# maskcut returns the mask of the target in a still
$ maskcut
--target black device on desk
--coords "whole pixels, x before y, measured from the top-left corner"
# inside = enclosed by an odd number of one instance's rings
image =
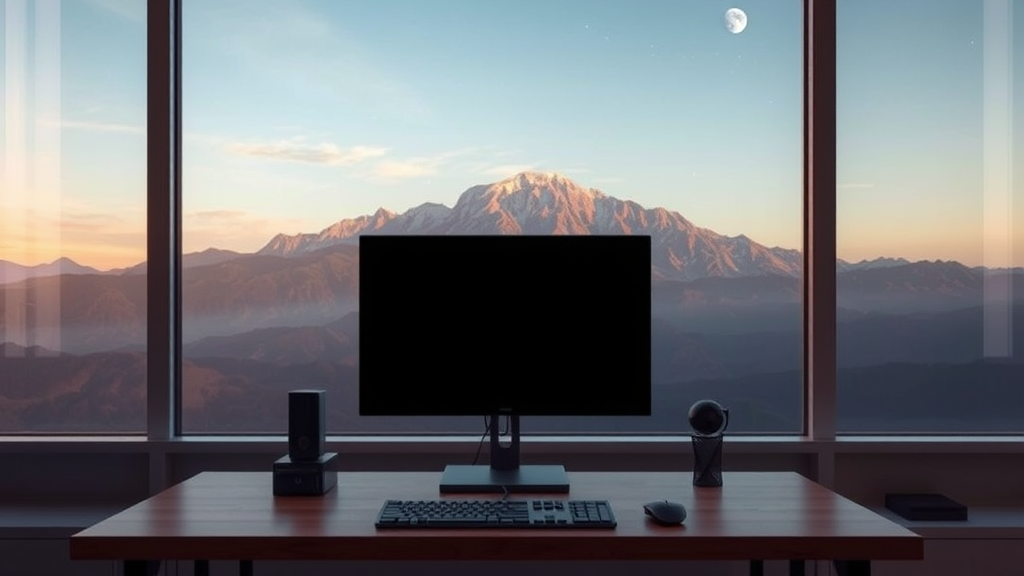
[[[685,506],[679,502],[661,501],[655,501],[645,504],[643,507],[645,514],[653,520],[657,524],[665,526],[672,526],[681,525],[686,518],[687,514]]]
[[[412,501],[388,500],[383,505],[374,524],[378,528],[463,528],[467,529],[484,528],[615,528],[616,522],[609,503],[603,500],[534,500],[444,500]]]
[[[288,442],[289,453],[273,462],[273,495],[278,496],[321,496],[333,489],[337,483],[337,453],[326,452],[326,391],[304,389],[290,391],[288,395],[288,423],[289,427]]]
[[[650,416],[651,410],[651,237],[643,235],[433,235],[361,235],[359,251],[359,412],[361,416],[490,416],[485,434],[490,434],[489,466],[448,464],[441,479],[440,493],[504,492],[568,493],[569,479],[562,465],[520,465],[520,416]],[[509,442],[502,442],[499,421],[506,418]]]

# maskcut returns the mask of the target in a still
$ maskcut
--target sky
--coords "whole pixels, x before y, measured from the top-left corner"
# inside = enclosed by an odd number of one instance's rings
[[[765,245],[799,249],[802,233],[802,0],[275,0],[183,0],[184,249],[189,253],[210,247],[255,252],[277,233],[317,232],[337,221],[386,208],[399,213],[427,201],[454,205],[463,190],[526,170],[557,172],[616,197],[679,212],[697,225],[728,235],[744,234]],[[859,0],[839,3],[838,202],[838,256],[853,261],[881,256],[960,261],[972,265],[1024,265],[1024,198],[1009,168],[1024,165],[1016,142],[1024,131],[1021,77],[1024,58],[1008,56],[1024,11],[985,22],[984,7],[1000,0]],[[0,0],[3,59],[0,176],[0,258],[33,265],[66,256],[101,269],[131,265],[145,259],[145,0]],[[726,30],[724,14],[733,5],[747,12],[748,25],[739,35]]]

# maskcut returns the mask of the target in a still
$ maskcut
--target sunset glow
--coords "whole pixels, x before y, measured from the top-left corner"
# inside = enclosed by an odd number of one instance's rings
[[[439,11],[411,4],[382,36],[374,23],[384,16],[368,4],[342,11],[335,2],[222,1],[185,3],[184,252],[217,248],[247,253],[259,250],[277,234],[315,233],[343,219],[371,214],[381,207],[400,214],[426,201],[452,206],[464,190],[527,170],[553,171],[617,198],[676,211],[698,225],[729,236],[745,235],[766,246],[801,248],[801,2],[743,8],[758,25],[736,35],[721,28],[726,2],[656,3],[628,17],[572,0],[514,8],[453,1]],[[915,29],[922,52],[912,57],[944,63],[941,71],[871,58],[888,43],[910,46],[895,17],[877,23],[876,46],[865,46],[855,33],[872,6],[843,6],[839,32],[839,257],[849,262],[882,257],[956,261],[993,267],[1024,265],[1024,204],[1013,172],[1022,163],[1012,102],[1023,92],[1011,53],[1013,23],[952,2],[920,16],[935,22]],[[145,260],[145,2],[138,0],[79,0],[64,2],[6,2],[3,14],[3,131],[0,258],[31,266],[64,257],[101,270],[130,266]],[[495,18],[530,28],[536,41],[514,53],[494,46],[470,55],[459,46],[469,40],[446,26],[483,30]],[[924,98],[931,102],[928,113],[915,105]]]

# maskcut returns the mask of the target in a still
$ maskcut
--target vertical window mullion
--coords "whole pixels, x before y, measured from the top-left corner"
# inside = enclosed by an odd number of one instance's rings
[[[830,440],[835,438],[837,405],[836,373],[836,0],[805,0],[804,53],[804,270],[803,278],[804,330],[805,433],[814,440]]]
[[[147,437],[152,440],[167,439],[179,434],[180,362],[180,47],[180,2],[176,0],[150,0],[147,5],[147,322]]]

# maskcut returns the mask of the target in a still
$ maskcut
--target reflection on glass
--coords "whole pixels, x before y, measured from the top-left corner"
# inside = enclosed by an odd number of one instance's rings
[[[713,396],[731,409],[734,432],[791,432],[801,431],[801,344],[802,2],[786,0],[727,14],[729,6],[697,0],[664,2],[516,1],[383,1],[184,0],[184,431],[191,433],[284,431],[287,389],[314,387],[328,389],[330,430],[338,432],[478,432],[480,419],[362,418],[357,414],[358,344],[357,237],[373,233],[568,234],[652,234],[654,417],[646,418],[541,419],[526,426],[530,431],[623,432],[685,432],[685,411],[696,399]],[[540,362],[549,351],[529,350],[528,331],[558,329],[555,318],[550,326],[527,327],[522,350],[507,350],[509,361]],[[416,290],[415,279],[394,290]]]
[[[1024,89],[1019,69],[1024,55],[1013,40],[1024,16],[1009,0],[979,1],[869,0],[838,3],[838,212],[839,430],[843,432],[1019,432],[1024,430],[1024,294],[1024,201],[1013,168],[1021,166],[1020,140]],[[899,23],[914,20],[910,28]]]
[[[0,78],[0,134],[0,433],[49,432],[141,432],[145,426],[145,119],[145,0],[102,1],[7,0],[0,11],[2,74]]]

